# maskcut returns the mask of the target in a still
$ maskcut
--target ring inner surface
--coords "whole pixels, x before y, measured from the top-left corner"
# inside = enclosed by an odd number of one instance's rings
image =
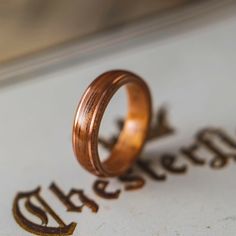
[[[111,153],[108,159],[104,161],[102,165],[106,172],[114,173],[118,174],[128,170],[135,160],[137,156],[142,148],[145,139],[147,134],[148,125],[150,117],[150,107],[149,92],[138,83],[133,83],[131,82],[125,85],[127,91],[128,97],[128,112],[127,116],[125,120],[124,126],[120,134],[117,142],[113,148]]]

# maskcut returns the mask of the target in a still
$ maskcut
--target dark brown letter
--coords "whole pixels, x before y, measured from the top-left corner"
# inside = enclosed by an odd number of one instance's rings
[[[118,198],[121,191],[119,190],[114,191],[116,192],[106,192],[106,188],[109,183],[108,181],[102,180],[96,180],[93,185],[93,189],[96,194],[101,197],[107,199],[116,199]]]
[[[91,209],[91,211],[95,213],[97,212],[99,208],[97,204],[92,200],[87,197],[83,192],[83,190],[71,189],[69,193],[66,196],[63,192],[55,183],[52,183],[49,188],[58,198],[66,207],[68,212],[81,212],[84,206],[86,206]],[[82,203],[82,205],[78,206],[75,205],[71,200],[72,196],[75,196],[73,195],[77,195],[79,199]]]
[[[75,229],[76,225],[77,224],[73,222],[68,225],[65,224],[61,219],[52,209],[40,195],[40,187],[30,192],[21,192],[17,194],[14,200],[13,207],[13,214],[16,221],[22,228],[34,234],[39,235],[52,235],[56,236],[61,235],[72,235]],[[22,213],[20,209],[19,202],[24,199],[25,199],[25,208],[32,214],[40,219],[42,223],[41,225],[35,223],[27,219]],[[58,223],[59,227],[51,227],[47,226],[48,224],[48,218],[47,214],[48,214]],[[42,207],[42,208],[35,205],[30,199],[35,198],[37,201]]]

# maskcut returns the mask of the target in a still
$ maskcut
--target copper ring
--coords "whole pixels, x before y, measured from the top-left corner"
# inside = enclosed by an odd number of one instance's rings
[[[72,139],[74,152],[81,165],[87,170],[96,176],[105,177],[119,176],[126,172],[131,166],[135,162],[136,158],[141,151],[145,141],[148,132],[152,110],[151,101],[151,97],[149,89],[146,83],[138,76],[128,71],[116,70],[107,72],[101,75],[92,82],[85,92],[78,106],[74,122]],[[117,142],[112,150],[108,159],[101,163],[98,153],[98,137],[100,124],[104,113],[107,106],[112,97],[119,88],[124,85],[126,86],[128,97],[128,113],[124,125]]]

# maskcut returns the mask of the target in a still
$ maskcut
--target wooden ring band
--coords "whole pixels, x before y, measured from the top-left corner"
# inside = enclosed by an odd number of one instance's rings
[[[113,71],[109,71],[101,75],[92,82],[85,92],[78,106],[73,125],[73,133],[72,137],[73,149],[76,156],[81,165],[87,170],[96,176],[105,177],[120,176],[128,170],[135,161],[141,151],[146,139],[149,128],[152,110],[150,91],[146,83],[138,76],[128,71],[117,70]],[[119,135],[118,140],[111,152],[109,158],[103,162],[100,161],[98,150],[98,137],[100,124],[104,113],[107,106],[112,97],[119,88],[125,84],[128,96],[128,113],[124,123],[124,126]]]

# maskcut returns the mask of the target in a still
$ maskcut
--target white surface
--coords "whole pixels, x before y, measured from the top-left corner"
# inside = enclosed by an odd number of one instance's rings
[[[223,127],[235,136],[236,123],[235,119],[236,81],[236,17],[231,17],[220,22],[197,29],[161,42],[151,43],[138,49],[129,50],[110,56],[102,57],[87,63],[46,75],[36,80],[5,88],[0,91],[0,105],[1,109],[0,136],[0,208],[1,212],[0,229],[0,235],[30,235],[15,223],[11,211],[13,199],[17,191],[24,191],[31,190],[40,184],[43,189],[43,195],[57,211],[65,222],[76,221],[78,225],[74,235],[179,235],[183,236],[208,235],[220,236],[225,235],[231,236],[236,234],[236,201],[235,164],[231,163],[228,167],[218,171],[214,171],[207,166],[203,168],[190,167],[188,173],[182,176],[169,175],[168,180],[163,183],[155,182],[147,178],[147,184],[141,191],[123,192],[118,200],[108,201],[96,197],[91,188],[94,178],[80,167],[73,155],[71,145],[71,127],[76,106],[84,90],[95,77],[106,70],[117,68],[127,69],[139,74],[147,81],[151,88],[155,107],[164,103],[168,104],[171,116],[171,121],[178,131],[176,135],[151,146],[152,151],[164,152],[169,151],[177,152],[178,148],[190,144],[196,131],[209,124]],[[86,210],[81,214],[67,213],[61,204],[47,188],[53,180],[66,192],[72,187],[85,189],[85,192],[99,203],[100,207],[98,214],[93,214]],[[117,101],[113,113],[111,107],[110,120],[123,110],[123,105]],[[123,187],[117,183],[112,188]]]

